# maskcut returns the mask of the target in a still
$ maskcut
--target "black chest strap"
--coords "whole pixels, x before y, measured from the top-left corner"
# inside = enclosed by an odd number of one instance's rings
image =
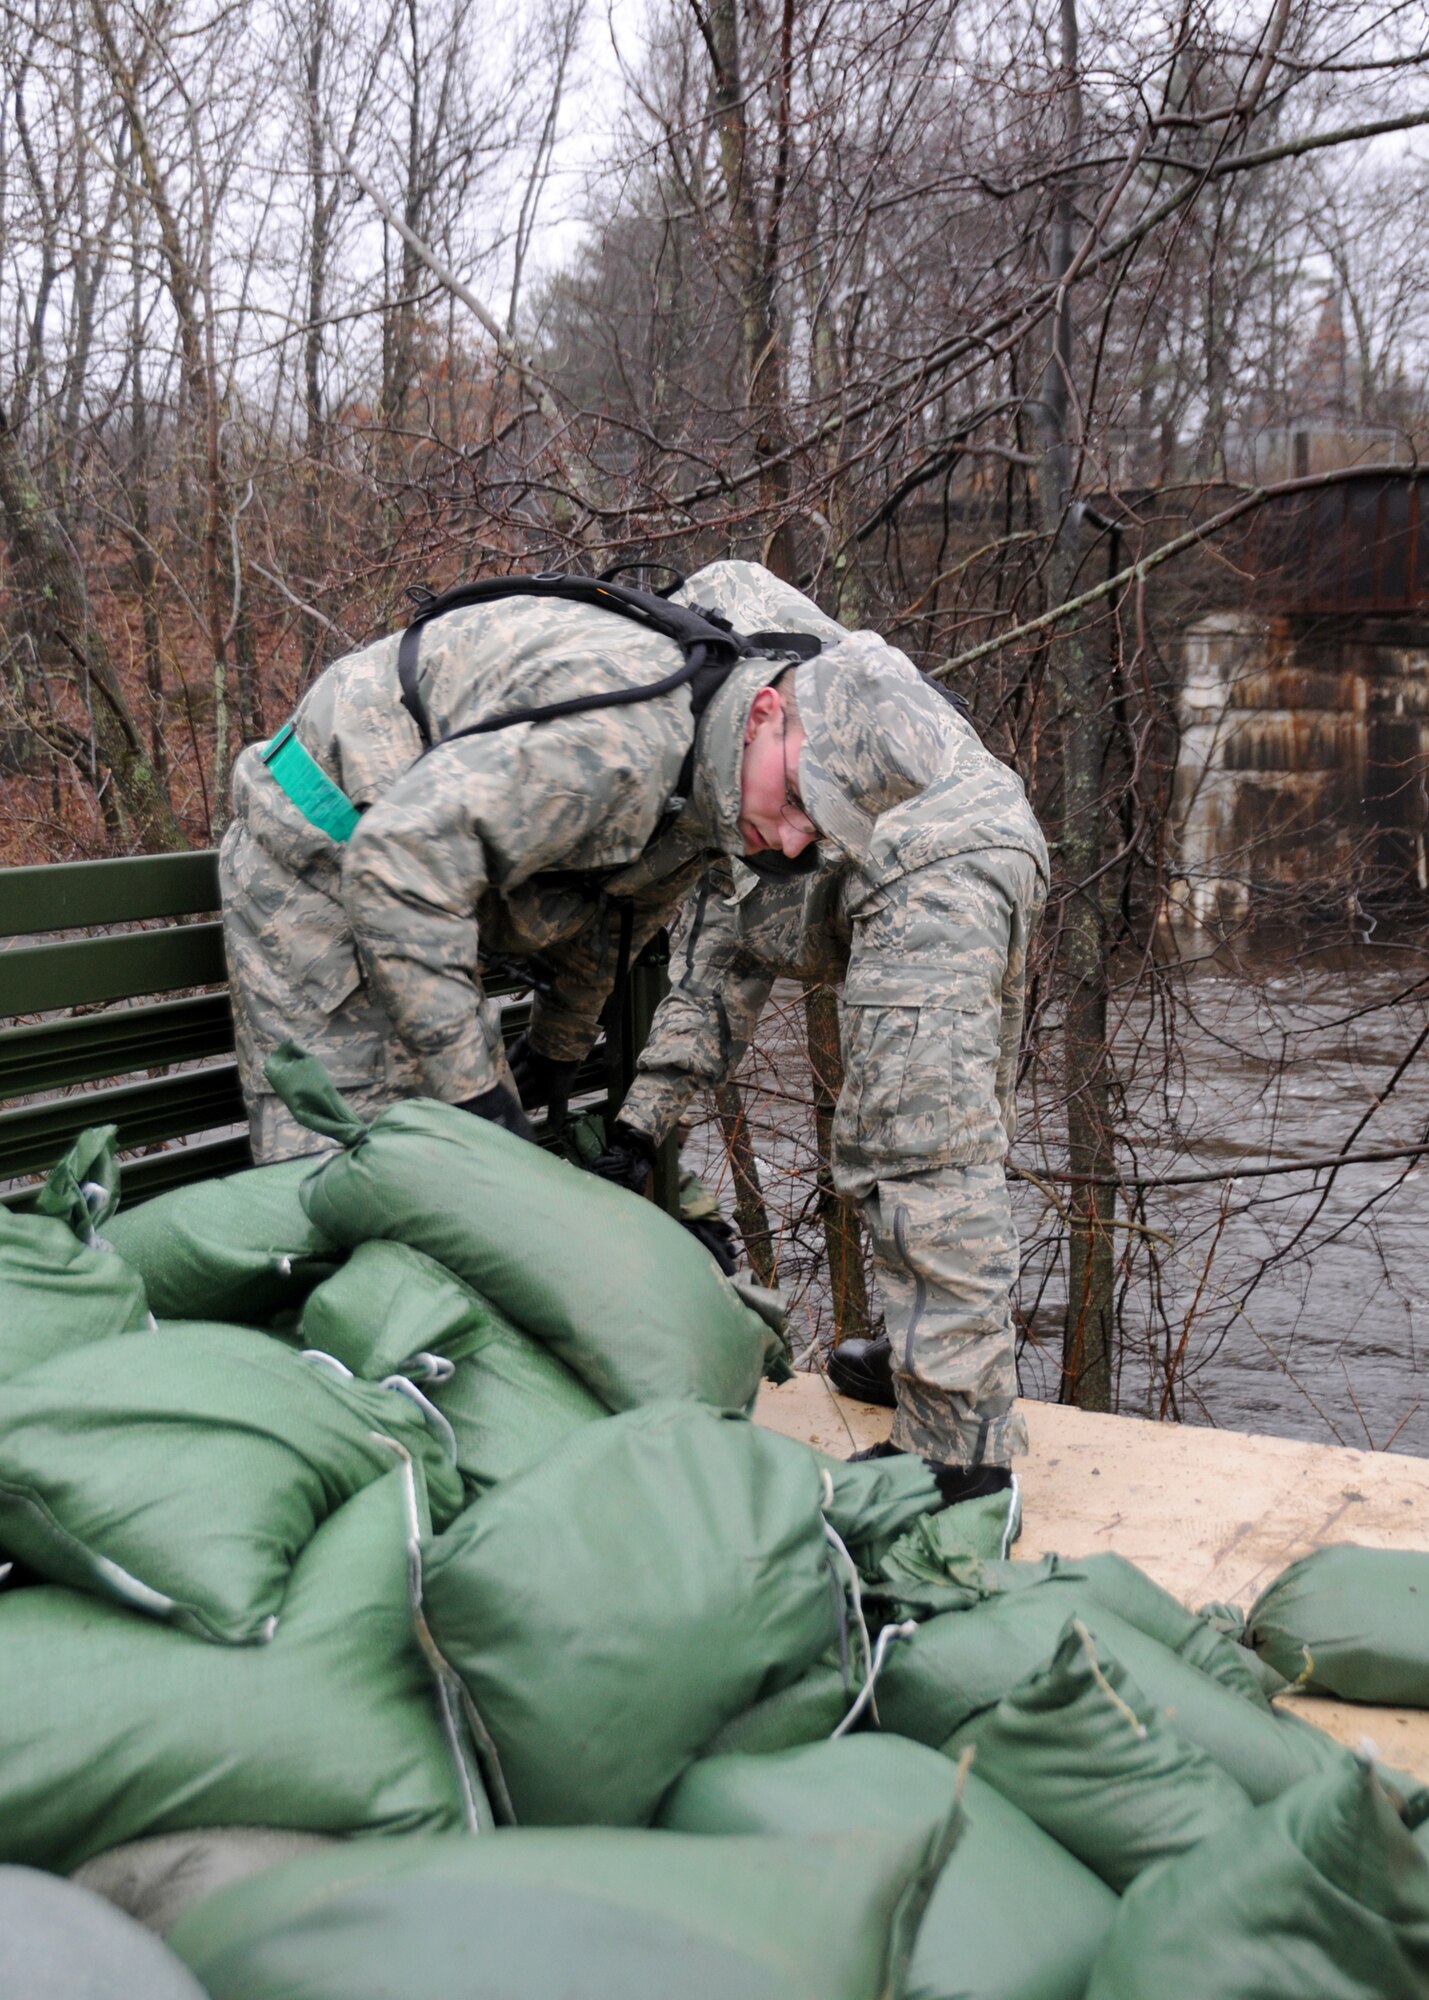
[[[621,615],[677,643],[685,655],[680,668],[656,681],[508,711],[467,726],[440,739],[444,742],[495,732],[523,723],[640,703],[690,685],[696,718],[741,657],[761,649],[741,639],[722,621],[621,583],[579,576],[544,573],[537,576],[487,579],[461,585],[424,603],[399,640],[397,671],[402,704],[416,723],[425,754],[437,746],[419,688],[420,643],[424,625],[447,612],[518,596],[554,598]]]

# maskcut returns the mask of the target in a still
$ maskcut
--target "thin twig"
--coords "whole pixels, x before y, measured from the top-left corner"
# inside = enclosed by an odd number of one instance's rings
[[[1095,1185],[1134,1188],[1180,1187],[1326,1170],[1349,1165],[1393,1162],[1429,1155],[1429,1142],[1410,1147],[1349,1153],[1310,1161],[1283,1163],[1262,1167],[1240,1167],[1167,1176],[1091,1175],[1041,1168],[1035,1173],[1013,1164],[1006,1167],[1009,1177],[1039,1185],[1043,1178],[1071,1185]]]

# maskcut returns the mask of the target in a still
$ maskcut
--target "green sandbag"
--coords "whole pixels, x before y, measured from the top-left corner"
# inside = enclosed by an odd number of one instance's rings
[[[890,1606],[895,1617],[925,1618],[1018,1590],[1038,1587],[1054,1579],[1067,1593],[1065,1616],[1081,1616],[1096,1604],[1111,1610],[1200,1669],[1264,1709],[1285,1683],[1203,1614],[1189,1610],[1132,1563],[1112,1551],[1074,1559],[1049,1554],[1034,1561],[991,1561],[989,1549],[974,1547],[954,1508],[919,1523],[890,1548],[871,1587],[874,1596]]]
[[[105,1238],[144,1279],[152,1312],[161,1319],[200,1319],[261,1325],[282,1312],[299,1307],[317,1282],[331,1274],[344,1253],[310,1221],[298,1198],[301,1186],[314,1169],[313,1160],[297,1158],[172,1190],[115,1216],[104,1228]]]
[[[825,1509],[830,1524],[840,1536],[861,1569],[873,1571],[890,1546],[920,1520],[944,1505],[935,1480],[926,1460],[904,1453],[873,1460],[838,1460],[821,1453],[817,1457],[827,1473],[832,1492]]]
[[[892,1619],[923,1618],[948,1610],[965,1608],[985,1596],[1000,1594],[1004,1584],[985,1585],[989,1575],[1020,1582],[1025,1572],[1028,1583],[1050,1573],[1050,1558],[1032,1565],[1003,1560],[1021,1531],[1020,1495],[1015,1485],[1011,1490],[957,1503],[914,1520],[881,1553],[868,1578],[871,1595],[888,1607]]]
[[[566,1365],[435,1260],[401,1242],[376,1240],[357,1246],[346,1265],[310,1293],[297,1335],[302,1345],[332,1354],[360,1376],[381,1378],[397,1371],[432,1378],[431,1364],[415,1365],[420,1355],[455,1364],[449,1379],[429,1379],[426,1392],[454,1431],[458,1469],[469,1492],[480,1492],[530,1465],[577,1428],[610,1414]]]
[[[1291,1564],[1259,1597],[1247,1617],[1247,1642],[1287,1680],[1310,1691],[1361,1702],[1421,1707],[1429,1706],[1429,1552],[1378,1550],[1347,1544],[1325,1547]]]
[[[1429,1865],[1370,1767],[1352,1759],[1342,1769],[1308,1778],[1226,1830],[1223,1836],[1146,1875],[1127,1893],[1093,1973],[1086,2000],[1285,2000],[1422,2000],[1429,1991]]]
[[[1245,1644],[1235,1642],[1206,1612],[1190,1610],[1135,1565],[1112,1551],[1074,1559],[1053,1557],[1052,1572],[1068,1589],[1083,1581],[1097,1602],[1170,1648],[1190,1664],[1264,1708],[1285,1685],[1281,1676],[1268,1669]]]
[[[910,2000],[1081,2000],[1094,1956],[1116,1913],[1116,1901],[1105,1885],[974,1774],[965,1777],[958,1839],[933,1891],[915,1946],[907,1989]],[[958,1789],[958,1771],[945,1757],[893,1735],[864,1735],[763,1756],[722,1756],[699,1761],[684,1774],[663,1803],[658,1824],[692,1835],[774,1834],[799,1837],[815,1833],[891,1830],[948,1809]]]
[[[117,1154],[117,1126],[86,1127],[52,1169],[35,1197],[35,1210],[41,1216],[62,1221],[80,1241],[93,1246],[96,1228],[112,1216],[118,1204],[120,1176]]]
[[[428,1392],[455,1434],[458,1468],[469,1492],[478,1493],[529,1467],[576,1430],[609,1414],[582,1381],[555,1355],[483,1302],[487,1317],[484,1340],[476,1352],[458,1361],[450,1381],[431,1384]]]
[[[409,1840],[310,1858],[225,1890],[183,1917],[169,1945],[193,1969],[212,2000],[390,2000],[425,1994],[445,2000],[720,2000],[888,2000],[902,1989],[903,1960],[946,1838],[945,1829],[905,1823],[900,1832],[788,1842],[760,1838],[695,1841],[681,1835],[643,1831],[503,1831],[475,1840]]]
[[[817,1458],[807,1448],[737,1419],[722,1419],[696,1404],[657,1405],[583,1427],[533,1467],[478,1499],[426,1554],[425,1607],[434,1642],[465,1688],[496,1750],[512,1816],[525,1824],[639,1825],[648,1821],[667,1787],[724,1724],[761,1696],[796,1681],[836,1638],[839,1605],[826,1556]]]
[[[121,1257],[101,1247],[86,1247],[63,1221],[31,1215],[12,1215],[0,1208],[0,1381],[18,1374],[62,1351],[118,1334],[138,1331],[151,1325],[143,1281]]]
[[[487,1335],[492,1313],[483,1300],[453,1274],[420,1251],[397,1242],[375,1241],[357,1246],[344,1266],[317,1286],[307,1298],[297,1330],[302,1346],[332,1354],[358,1377],[376,1381],[401,1370],[421,1354],[455,1361],[479,1346]]]
[[[939,1747],[964,1724],[1045,1665],[1056,1650],[1077,1594],[1051,1580],[938,1616],[893,1649],[878,1685],[878,1704],[883,1726]],[[1152,1704],[1168,1713],[1178,1733],[1198,1745],[1258,1802],[1271,1798],[1309,1772],[1344,1763],[1349,1753],[1313,1729],[1299,1729],[1220,1684],[1110,1611],[1088,1600],[1078,1611],[1098,1648],[1117,1660]]]
[[[852,1705],[859,1688],[835,1665],[819,1662],[793,1684],[761,1699],[723,1725],[701,1753],[707,1758],[728,1754],[762,1754],[819,1742],[833,1735]]]
[[[435,1512],[443,1526],[463,1504],[459,1479],[416,1399],[390,1388],[344,1379],[250,1329],[168,1322],[155,1333],[122,1336],[62,1354],[0,1387],[0,1547],[48,1580],[111,1596],[209,1638],[235,1642],[269,1639],[276,1624],[293,1563],[327,1516],[364,1486],[390,1473],[399,1450],[421,1458]]]
[[[0,1382],[69,1347],[153,1326],[142,1277],[96,1236],[96,1224],[110,1217],[119,1197],[115,1125],[87,1128],[59,1161],[35,1196],[35,1214],[13,1214],[0,1205]]]
[[[1271,1698],[1286,1691],[1288,1682],[1273,1666],[1250,1648],[1246,1630],[1246,1616],[1243,1608],[1217,1599],[1198,1607],[1196,1615],[1200,1623],[1231,1644],[1234,1658],[1252,1669],[1265,1696]],[[1215,1672],[1216,1677],[1226,1678],[1220,1670],[1207,1665],[1206,1670]]]
[[[63,1586],[36,1586],[0,1593],[0,1857],[64,1873],[128,1840],[163,1832],[231,1825],[282,1827],[337,1834],[436,1831],[457,1828],[484,1810],[474,1779],[456,1763],[431,1674],[413,1631],[410,1579],[413,1473],[401,1466],[329,1517],[295,1565],[278,1633],[268,1647],[221,1647]],[[417,1527],[425,1509],[417,1491]]]
[[[1084,1626],[1071,1621],[1050,1664],[959,1729],[942,1748],[949,1757],[973,1748],[976,1773],[1120,1893],[1147,1867],[1214,1837],[1251,1807],[1245,1790],[1200,1749],[1179,1735],[1162,1711],[1152,1705],[1116,1660],[1094,1648]]]
[[[892,1620],[926,1619],[1045,1581],[1052,1574],[1053,1557],[1046,1556],[1034,1561],[990,1559],[985,1550],[972,1549],[960,1521],[947,1518],[957,1511],[951,1508],[917,1521],[887,1549],[879,1564],[877,1574],[869,1579],[870,1594],[885,1607]]]
[[[486,1120],[429,1099],[404,1100],[383,1111],[368,1129],[356,1124],[313,1059],[287,1043],[268,1063],[268,1077],[303,1117],[320,1117],[326,1133],[349,1133],[347,1148],[324,1162],[302,1188],[303,1203],[319,1231],[349,1245],[387,1237],[425,1251],[556,1353],[608,1409],[618,1411],[665,1399],[688,1398],[731,1412],[750,1408],[766,1365],[784,1370],[782,1345],[776,1333],[744,1303],[705,1249],[655,1205],[578,1169]],[[313,1109],[327,1085],[328,1113]]]

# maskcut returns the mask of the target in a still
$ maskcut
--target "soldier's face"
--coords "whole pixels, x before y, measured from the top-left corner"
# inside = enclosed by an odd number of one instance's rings
[[[817,829],[802,808],[797,789],[797,766],[804,735],[800,724],[790,719],[782,694],[768,686],[755,697],[745,729],[739,826],[747,855],[775,850],[793,858],[818,838]]]

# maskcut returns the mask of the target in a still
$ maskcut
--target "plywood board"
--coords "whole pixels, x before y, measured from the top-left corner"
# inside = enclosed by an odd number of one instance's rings
[[[1016,1554],[1027,1559],[1052,1551],[1071,1556],[1111,1549],[1129,1558],[1189,1606],[1221,1599],[1246,1606],[1289,1562],[1323,1543],[1353,1541],[1384,1548],[1429,1548],[1429,1461],[1390,1453],[1362,1452],[1273,1437],[1137,1420],[1023,1401],[1031,1449],[1020,1466],[1025,1524]],[[785,1386],[764,1388],[756,1419],[840,1457],[887,1436],[889,1413],[834,1395],[820,1375],[802,1374]],[[1295,1696],[1295,1709],[1341,1740],[1356,1746],[1367,1736],[1385,1759],[1429,1782],[1429,1711],[1392,1710]]]

